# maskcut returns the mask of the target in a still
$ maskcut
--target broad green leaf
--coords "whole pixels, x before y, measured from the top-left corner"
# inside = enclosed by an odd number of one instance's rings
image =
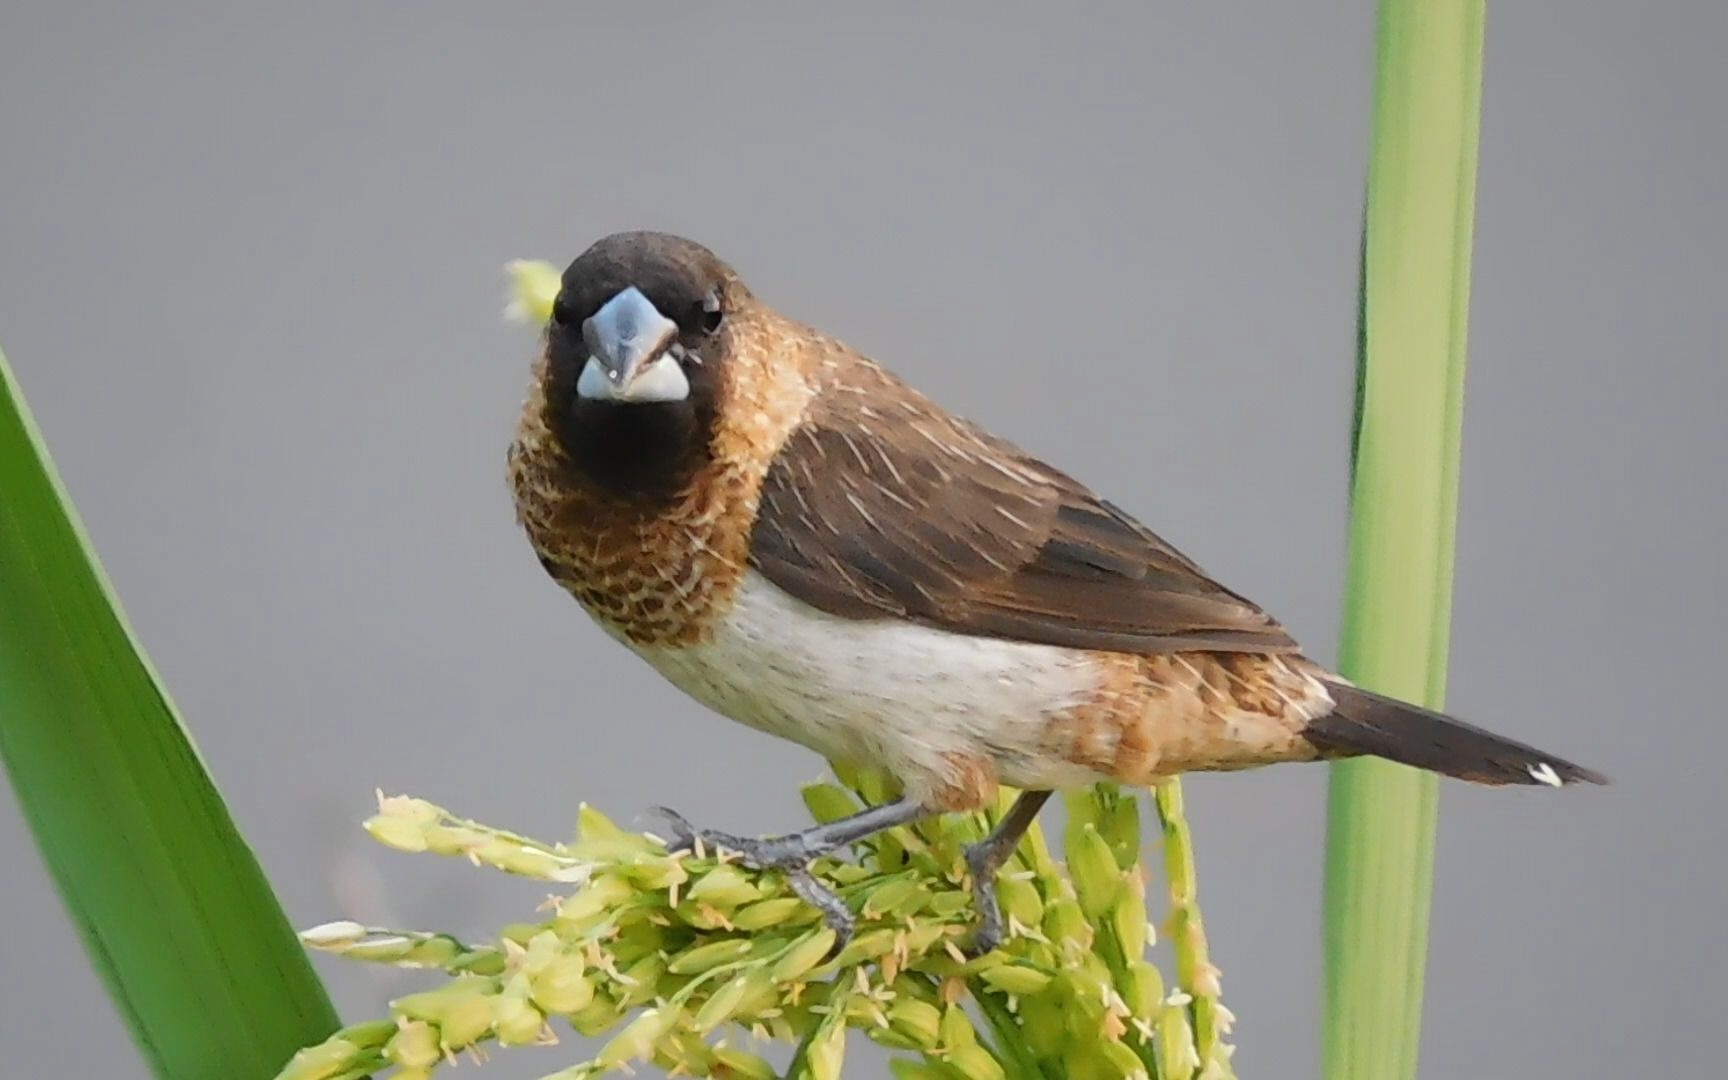
[[[9,367],[0,354],[0,752],[21,810],[89,955],[155,1076],[175,1080],[248,1080],[273,1076],[296,1048],[323,1039],[337,1020],[253,855],[241,837],[165,691],[127,623],[53,468]]]

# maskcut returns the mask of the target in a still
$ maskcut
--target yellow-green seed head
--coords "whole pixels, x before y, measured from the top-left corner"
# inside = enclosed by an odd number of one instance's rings
[[[473,995],[454,1002],[446,1009],[439,1027],[442,1043],[449,1050],[460,1050],[478,1041],[492,1033],[494,1014],[494,998],[487,995]]]
[[[849,791],[835,784],[823,783],[815,783],[803,786],[801,793],[804,803],[814,819],[819,823],[825,824],[858,813],[862,808],[858,801]]]
[[[336,949],[354,944],[365,940],[369,933],[368,928],[356,922],[344,920],[322,924],[300,932],[299,937],[302,943],[310,947],[324,949]]]
[[[278,1076],[276,1080],[331,1080],[348,1072],[361,1057],[362,1049],[346,1039],[334,1037],[322,1043],[299,1050]]]
[[[1094,827],[1088,825],[1080,831],[1068,853],[1068,864],[1081,910],[1089,921],[1100,920],[1108,914],[1122,890],[1122,873],[1108,844]]]
[[[836,958],[824,967],[845,968],[867,960],[876,960],[890,953],[896,947],[897,931],[889,926],[859,934],[846,944]]]
[[[826,926],[808,933],[776,962],[771,972],[771,977],[775,983],[788,983],[799,979],[818,965],[833,947],[837,939],[835,932]]]
[[[727,1080],[777,1080],[778,1074],[772,1065],[764,1059],[750,1052],[726,1046],[717,1046],[713,1052],[718,1063],[712,1074]]]
[[[593,877],[572,897],[562,902],[557,909],[556,922],[563,924],[583,924],[591,919],[611,914],[619,906],[638,892],[631,882],[623,877],[608,873]]]
[[[906,951],[912,956],[922,956],[952,936],[951,928],[935,922],[921,922],[906,931]]]
[[[751,952],[750,940],[740,938],[712,942],[673,956],[666,969],[674,974],[683,975],[699,974],[724,964],[743,959]]]
[[[565,953],[551,958],[537,971],[530,976],[530,993],[536,1005],[546,1013],[566,1015],[585,1009],[594,1000],[595,990],[594,983],[587,973],[584,958],[578,953]]]
[[[500,1043],[506,1045],[525,1045],[538,1042],[545,1026],[545,1018],[531,1001],[526,978],[520,976],[505,992],[493,1000],[492,1026]]]
[[[840,1080],[845,1056],[845,1039],[846,1029],[840,1015],[836,1015],[823,1022],[809,1045],[806,1060],[810,1080]]]
[[[683,864],[683,860],[661,854],[644,852],[638,854],[625,866],[624,873],[628,880],[643,889],[654,891],[668,889],[674,885],[682,885],[689,880],[690,874]]]
[[[692,1028],[699,1034],[706,1034],[734,1017],[750,992],[752,972],[736,976],[719,987],[698,1010],[691,1023]]]
[[[390,815],[381,814],[365,820],[363,827],[375,840],[395,850],[411,853],[425,852],[428,848],[424,823]]]
[[[866,895],[862,911],[865,918],[877,918],[887,916],[903,916],[914,914],[924,906],[929,896],[929,889],[913,875],[891,879],[869,891]]]
[[[942,1046],[952,1051],[977,1045],[976,1034],[966,1013],[960,1006],[951,1004],[943,1011],[939,1025]]]
[[[1147,1033],[1155,1033],[1161,1080],[1229,1080],[1226,1014],[1205,988],[1216,988],[1191,891],[1172,890],[1179,976],[1196,1000],[1166,998],[1163,977],[1143,956],[1148,945],[1143,872],[1137,862],[1140,818],[1133,794],[1105,788],[1067,797],[1077,812],[1061,866],[1037,840],[998,877],[999,895],[1012,932],[1002,949],[972,960],[957,952],[976,924],[960,849],[994,820],[990,814],[946,815],[858,846],[855,860],[821,860],[814,869],[859,913],[859,931],[837,959],[828,959],[836,937],[779,873],[756,873],[733,861],[665,854],[661,841],[625,831],[590,807],[581,812],[579,839],[566,848],[465,821],[418,800],[385,800],[374,823],[396,845],[462,855],[517,874],[582,877],[582,888],[483,944],[470,946],[447,934],[383,931],[340,922],[308,931],[307,945],[392,964],[493,973],[460,975],[444,988],[395,1001],[397,1021],[364,1038],[329,1041],[285,1080],[349,1080],[393,1066],[409,1077],[432,1071],[452,1052],[494,1035],[503,1044],[553,1041],[547,1017],[566,1018],[578,1033],[609,1037],[598,1060],[570,1064],[555,1080],[597,1080],[599,1072],[639,1061],[676,1074],[768,1080],[774,1071],[756,1055],[708,1043],[733,1025],[766,1039],[809,1043],[806,1078],[838,1075],[851,1027],[885,1046],[929,1055],[895,1063],[895,1075],[916,1080],[993,1080],[1027,1060],[1071,1080],[1144,1077]],[[806,788],[806,800],[819,820],[854,812],[860,801],[838,784]],[[879,773],[842,773],[872,804],[894,797],[891,783]],[[995,1022],[1018,1030],[984,1044],[967,993],[977,995]],[[1185,822],[1165,817],[1166,845],[1187,846]],[[1173,868],[1191,876],[1191,863],[1178,853]]]
[[[400,1066],[412,1068],[431,1068],[443,1058],[438,1032],[430,1025],[421,1021],[405,1020],[386,1045],[385,1055],[388,1060]]]
[[[887,1011],[887,1017],[891,1028],[908,1038],[919,1048],[930,1049],[936,1046],[941,1038],[942,1011],[929,1002],[907,997],[897,997]]]
[[[1099,828],[1115,855],[1119,869],[1126,870],[1138,865],[1140,857],[1141,833],[1141,818],[1139,804],[1133,796],[1124,796],[1117,799],[1101,817]]]
[[[1006,964],[988,969],[981,973],[980,978],[986,984],[1005,993],[1024,996],[1041,993],[1051,985],[1052,975],[1034,968],[1017,964]]]
[[[1095,937],[1095,932],[1076,899],[1064,897],[1048,902],[1043,923],[1043,932],[1064,956],[1083,954],[1090,951]]]
[[[620,999],[622,1004],[628,1007],[646,1004],[657,996],[659,982],[666,973],[668,966],[667,958],[656,952],[642,957],[627,967],[623,973],[624,991]]]
[[[1051,995],[1036,995],[1020,1002],[1017,1015],[1020,1029],[1028,1045],[1038,1058],[1048,1060],[1059,1060],[1071,1042],[1060,1003]]]
[[[1002,1066],[992,1054],[982,1046],[974,1044],[953,1051],[948,1058],[947,1064],[968,1080],[1006,1080],[1006,1073]]]
[[[391,1009],[398,1015],[435,1024],[442,1024],[452,1009],[473,998],[484,998],[496,994],[501,987],[497,979],[469,976],[456,978],[436,989],[402,996],[390,1002]]]
[[[625,1008],[610,995],[597,993],[589,1005],[568,1015],[571,1026],[583,1036],[594,1037],[608,1030],[622,1018]]]
[[[1161,972],[1152,964],[1144,960],[1136,960],[1131,962],[1121,990],[1124,1002],[1135,1016],[1149,1019],[1157,1015],[1162,1005],[1165,991]]]
[[[1126,959],[1137,959],[1143,955],[1149,943],[1149,928],[1142,879],[1137,870],[1129,870],[1125,876],[1125,884],[1110,913],[1110,924]]]
[[[1003,915],[1028,928],[1037,928],[1042,921],[1044,913],[1044,903],[1037,886],[1032,880],[1016,876],[1005,876],[998,881],[998,893]]]
[[[536,260],[513,260],[504,267],[510,280],[509,299],[505,314],[507,318],[540,326],[549,319],[554,301],[561,286],[561,276],[556,267],[547,262]]]
[[[572,882],[584,880],[591,871],[586,863],[510,837],[493,837],[461,847],[457,850],[483,864],[517,875],[547,881]],[[450,835],[455,838],[468,834],[472,830],[451,830]]]
[[[1160,1010],[1156,1023],[1158,1039],[1157,1045],[1162,1077],[1166,1080],[1191,1080],[1200,1063],[1193,1042],[1193,1035],[1186,1006],[1168,1004]]]
[[[687,900],[703,902],[728,913],[762,898],[762,890],[754,883],[753,876],[734,864],[720,864],[693,879],[684,893]]]
[[[595,1064],[606,1070],[615,1069],[635,1060],[645,1060],[652,1057],[656,1043],[670,1030],[677,1018],[676,1011],[669,1009],[650,1008],[640,1014],[604,1045],[594,1059]]]
[[[731,921],[738,930],[749,932],[790,924],[795,924],[815,918],[816,913],[800,899],[794,896],[765,899],[739,909],[731,917]]]
[[[1120,1041],[1106,1040],[1099,1045],[1101,1056],[1109,1071],[1109,1075],[1124,1080],[1148,1080],[1149,1072],[1144,1062],[1130,1047]]]

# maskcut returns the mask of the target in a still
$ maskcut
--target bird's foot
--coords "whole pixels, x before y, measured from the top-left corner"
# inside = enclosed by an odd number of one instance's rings
[[[821,913],[824,923],[835,935],[835,940],[823,962],[834,958],[850,941],[856,929],[856,918],[844,900],[831,888],[815,878],[806,866],[787,871],[789,884],[796,895]]]
[[[736,852],[747,866],[760,870],[777,870],[785,873],[793,892],[821,913],[825,924],[836,933],[835,952],[844,947],[855,931],[855,917],[841,897],[814,876],[810,869],[811,863],[844,845],[802,833],[760,838],[748,838],[717,831],[696,828],[679,813],[659,806],[655,812],[667,819],[673,830],[673,841],[668,846],[670,851],[695,851],[700,847],[713,851]]]
[[[654,812],[669,820],[675,839],[668,846],[670,851],[695,851],[699,844],[709,851],[720,850],[736,852],[745,864],[757,869],[792,870],[806,868],[814,861],[831,853],[842,845],[803,833],[757,838],[748,838],[714,830],[697,829],[678,812],[659,806]]]
[[[972,891],[977,922],[972,939],[963,950],[969,958],[977,958],[992,952],[1003,943],[1005,930],[996,884],[996,875],[1001,866],[1003,855],[989,839],[966,848],[964,855],[972,881]]]
[[[1020,841],[1051,794],[1048,790],[1023,791],[989,836],[965,849],[964,856],[972,881],[972,890],[978,922],[972,941],[965,951],[974,958],[987,954],[1002,944],[1006,931],[997,892],[997,874],[1012,857]]]

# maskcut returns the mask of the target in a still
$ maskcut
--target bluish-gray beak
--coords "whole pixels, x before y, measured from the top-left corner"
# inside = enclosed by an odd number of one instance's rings
[[[618,397],[627,395],[630,385],[650,361],[663,350],[678,332],[677,324],[663,316],[641,291],[632,286],[618,293],[583,324],[583,338],[593,360],[597,361]]]

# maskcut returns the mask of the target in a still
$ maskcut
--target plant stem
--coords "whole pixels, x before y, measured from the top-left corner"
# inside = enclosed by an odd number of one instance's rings
[[[1381,0],[1363,262],[1357,429],[1354,450],[1347,608],[1340,657],[1342,671],[1367,687],[1437,708],[1442,704],[1446,674],[1479,117],[1484,6],[1482,0]],[[1384,761],[1363,759],[1333,765],[1326,884],[1326,1000],[1323,1071],[1330,1080],[1393,1080],[1415,1076],[1433,862],[1437,786],[1435,777]]]

